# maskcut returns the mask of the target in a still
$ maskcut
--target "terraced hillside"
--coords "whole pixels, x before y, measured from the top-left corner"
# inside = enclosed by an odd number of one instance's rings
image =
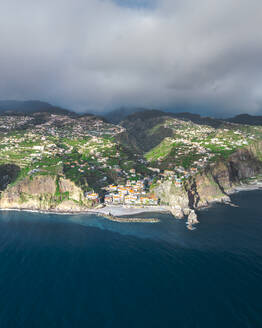
[[[119,183],[125,181],[126,174],[130,169],[135,168],[138,174],[148,171],[147,170],[140,155],[133,152],[133,148],[128,144],[129,148],[118,140],[125,137],[125,128],[107,123],[102,118],[91,115],[71,115],[44,113],[34,113],[30,115],[0,115],[0,165],[12,164],[19,167],[19,173],[16,181],[23,180],[26,176],[32,178],[39,175],[52,176],[64,176],[72,181],[82,188],[84,192],[95,191],[102,195],[104,193],[102,188],[111,183]]]
[[[92,115],[79,115],[71,113],[42,112],[7,114],[0,115],[0,206],[7,207],[13,206],[18,207],[65,210],[81,210],[86,207],[96,206],[101,202],[141,206],[148,204],[161,204],[172,206],[180,201],[169,199],[170,195],[177,195],[192,207],[200,201],[187,199],[197,183],[198,176],[205,176],[205,185],[215,184],[214,197],[223,195],[225,186],[216,185],[220,178],[216,170],[211,175],[210,166],[219,164],[227,178],[223,178],[228,186],[247,178],[253,178],[261,173],[262,154],[260,144],[262,137],[262,126],[255,126],[239,124],[192,115],[187,113],[175,114],[152,110],[137,112],[129,116],[118,125],[108,123],[105,119]],[[171,192],[167,195],[164,191],[170,188]],[[240,157],[244,162],[239,165]],[[243,163],[248,163],[249,170]]]
[[[261,139],[262,134],[262,130],[261,126],[253,126],[237,124],[216,120],[213,123],[211,118],[203,120],[197,119],[202,124],[197,124],[189,120],[189,115],[184,116],[177,114],[175,115],[157,111],[148,111],[134,114],[121,123],[127,130],[129,134],[135,138],[149,165],[155,167],[162,169],[173,169],[180,168],[188,170],[193,168],[198,170],[219,159],[226,159],[238,149],[245,147]],[[195,122],[197,116],[193,115]]]

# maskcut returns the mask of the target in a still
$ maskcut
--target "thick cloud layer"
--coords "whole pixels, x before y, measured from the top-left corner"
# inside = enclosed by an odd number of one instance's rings
[[[196,108],[223,115],[238,112],[259,113],[262,109],[262,35],[261,31],[262,13],[262,2],[258,0],[141,0],[87,0],[9,0],[0,2],[0,99],[39,99],[48,101],[78,110],[94,110],[101,111],[120,106],[138,106],[158,108]]]

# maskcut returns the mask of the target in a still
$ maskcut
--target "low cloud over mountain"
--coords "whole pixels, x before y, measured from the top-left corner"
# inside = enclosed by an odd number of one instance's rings
[[[77,111],[102,111],[121,106],[160,108],[180,108],[227,116],[238,112],[261,113],[262,107],[262,77],[260,68],[262,63],[262,36],[261,32],[262,10],[262,2],[257,0],[200,0],[196,1],[188,0],[123,1],[99,0],[47,0],[43,1],[25,0],[10,0],[0,2],[0,38],[1,42],[0,61],[0,99],[39,99],[59,104],[67,108],[73,108]]]

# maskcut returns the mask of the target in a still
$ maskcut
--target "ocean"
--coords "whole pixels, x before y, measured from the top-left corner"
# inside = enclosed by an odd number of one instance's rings
[[[68,328],[96,327],[117,328],[139,327],[148,328],[192,328],[227,328],[262,327],[262,191],[256,190],[232,195],[233,200],[239,207],[218,204],[199,212],[200,223],[194,231],[187,230],[184,220],[177,220],[166,214],[155,214],[149,215],[160,218],[160,223],[117,223],[92,215],[80,215],[70,216],[8,211],[0,212],[0,328],[49,328],[53,327]]]

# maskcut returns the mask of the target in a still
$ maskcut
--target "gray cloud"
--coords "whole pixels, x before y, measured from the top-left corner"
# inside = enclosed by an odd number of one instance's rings
[[[173,108],[177,107],[202,108],[223,115],[228,113],[243,112],[258,113],[262,108],[262,35],[261,31],[262,11],[262,3],[258,0],[168,0],[142,1],[139,7],[139,1],[125,1],[124,6],[119,5],[120,1],[102,0],[47,0],[43,1],[27,0],[0,1],[0,99],[39,99],[48,101],[78,110],[92,110],[101,111],[120,106],[139,106],[159,108]]]

